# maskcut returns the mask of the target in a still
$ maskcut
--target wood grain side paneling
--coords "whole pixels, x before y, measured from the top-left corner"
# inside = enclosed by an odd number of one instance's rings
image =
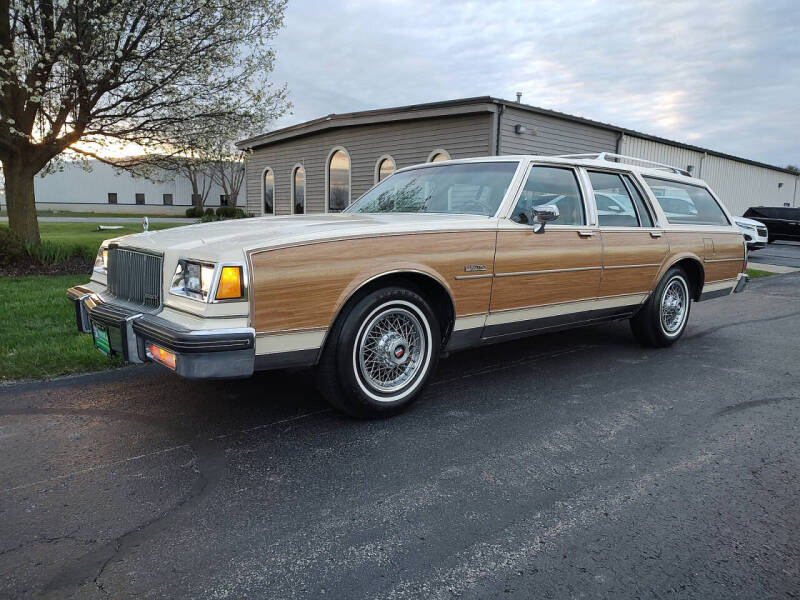
[[[492,284],[492,278],[454,279],[458,275],[464,275],[464,266],[470,264],[483,264],[491,274],[496,231],[488,231],[403,235],[333,241],[261,252],[252,254],[251,310],[253,327],[259,332],[268,332],[329,326],[343,303],[363,283],[381,274],[396,271],[417,271],[428,274],[442,282],[454,299],[457,316],[487,312]]]
[[[713,244],[713,252],[711,256],[706,255],[704,264],[706,275],[706,282],[716,281],[736,277],[741,272],[744,258],[744,241],[742,236],[738,232],[727,234],[718,233],[711,236]]]
[[[704,284],[725,279],[735,278],[742,270],[744,254],[744,239],[738,232],[723,233],[719,232],[689,231],[671,231],[664,234],[670,246],[670,258],[659,274],[659,279],[668,266],[673,263],[672,257],[683,255],[697,257],[702,263],[705,275]]]
[[[662,237],[652,237],[649,232],[632,228],[628,231],[621,232],[613,231],[602,231],[603,251],[603,267],[599,297],[648,292],[654,287],[654,281],[669,250],[668,242]]]
[[[588,238],[581,238],[576,230],[563,230],[552,228],[541,234],[534,234],[531,227],[517,230],[499,230],[495,268],[496,275],[492,295],[491,312],[597,297],[599,288],[601,271],[601,241],[598,235]],[[545,273],[526,274],[531,271],[558,271]]]

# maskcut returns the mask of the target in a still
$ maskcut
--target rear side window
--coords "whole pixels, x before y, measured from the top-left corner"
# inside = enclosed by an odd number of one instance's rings
[[[652,191],[665,214],[667,221],[672,224],[713,225],[730,225],[729,221],[719,205],[706,188],[694,185],[645,176],[643,178]]]
[[[642,227],[653,227],[654,221],[649,207],[638,188],[630,176],[624,174],[623,178],[633,198],[640,221]]]
[[[620,174],[589,171],[588,173],[594,192],[594,196],[598,214],[598,221],[600,226],[615,227],[627,227],[652,226],[652,222],[637,191],[629,180],[625,181]]]
[[[551,223],[558,225],[584,225],[586,221],[584,211],[583,202],[576,176],[572,169],[556,167],[533,166],[531,170],[516,206],[510,218],[519,223],[526,224],[530,223],[530,212],[532,208],[544,205],[555,205],[559,212],[559,217]]]

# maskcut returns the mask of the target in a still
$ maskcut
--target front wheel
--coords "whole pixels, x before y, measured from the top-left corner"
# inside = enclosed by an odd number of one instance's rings
[[[655,347],[665,347],[671,345],[683,335],[688,321],[691,305],[691,286],[685,272],[679,267],[673,267],[668,270],[644,305],[631,320],[631,328],[635,338],[644,345]]]
[[[402,410],[417,398],[436,366],[440,352],[441,338],[438,319],[426,299],[416,292],[405,288],[389,287],[370,293],[345,310],[331,329],[317,372],[319,389],[329,402],[337,408],[353,416],[360,417],[385,416]]]

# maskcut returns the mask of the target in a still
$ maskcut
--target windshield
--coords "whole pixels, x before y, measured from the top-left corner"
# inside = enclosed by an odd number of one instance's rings
[[[488,162],[484,163],[465,163],[422,167],[395,173],[370,190],[344,212],[351,213],[451,213],[493,216],[499,207],[518,166],[518,162]]]

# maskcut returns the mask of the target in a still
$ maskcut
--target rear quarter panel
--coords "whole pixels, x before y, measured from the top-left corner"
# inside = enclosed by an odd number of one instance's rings
[[[738,231],[725,232],[692,230],[693,231],[668,231],[664,234],[669,245],[669,257],[655,281],[657,282],[668,268],[683,258],[697,258],[703,266],[705,284],[736,278],[743,269],[745,252],[744,239]]]

